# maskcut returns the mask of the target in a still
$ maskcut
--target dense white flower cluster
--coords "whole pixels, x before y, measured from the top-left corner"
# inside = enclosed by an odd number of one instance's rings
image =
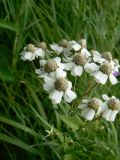
[[[21,54],[21,59],[25,61],[33,61],[37,59],[39,62],[39,68],[35,69],[35,73],[44,80],[43,85],[44,90],[48,92],[49,97],[54,104],[59,104],[62,100],[62,99],[66,102],[70,103],[77,98],[77,94],[75,92],[75,87],[73,91],[72,85],[75,82],[72,83],[70,77],[74,76],[79,78],[83,74],[85,73],[93,77],[94,80],[98,83],[105,84],[109,80],[113,86],[114,85],[119,82],[118,81],[115,73],[119,72],[120,65],[118,60],[113,58],[110,52],[99,53],[98,51],[93,50],[89,51],[87,48],[87,43],[85,39],[82,39],[78,41],[67,41],[65,38],[58,43],[51,44],[47,48],[46,42],[42,42],[37,45],[29,44],[26,46]],[[120,101],[113,96],[110,99],[107,95],[103,95],[103,101],[97,98],[88,99],[84,99],[78,106],[81,110],[81,114],[85,119],[90,120],[94,119],[97,115],[101,114],[103,118],[109,121],[114,121],[116,115],[119,111],[120,105]]]

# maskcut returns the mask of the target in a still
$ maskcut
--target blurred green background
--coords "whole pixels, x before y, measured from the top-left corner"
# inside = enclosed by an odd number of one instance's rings
[[[88,45],[88,49],[95,49],[101,52],[109,51],[113,54],[114,58],[120,58],[120,0],[41,0],[0,0],[0,92],[0,160],[18,160],[22,159],[27,160],[50,160],[48,159],[57,160],[94,160],[92,159],[101,160],[120,160],[120,118],[118,117],[114,124],[105,121],[89,124],[87,128],[82,128],[77,131],[74,131],[63,123],[60,117],[62,115],[68,115],[68,111],[69,105],[63,104],[57,107],[52,105],[42,88],[42,81],[35,76],[34,70],[29,62],[23,62],[20,58],[20,53],[25,45],[29,43],[37,43],[44,40],[47,44],[57,42],[63,38],[70,40],[78,40],[82,38],[86,38]],[[98,94],[106,92],[111,95],[112,94],[119,97],[120,93],[120,84],[111,87],[108,83],[107,87],[101,86],[96,88],[91,95],[94,94],[101,96]],[[78,83],[78,92],[83,92],[87,82],[84,75]],[[52,136],[45,137],[47,134],[46,130],[50,130],[53,125],[56,129]],[[70,121],[72,124],[75,130],[75,124]],[[78,122],[83,123],[80,118]]]

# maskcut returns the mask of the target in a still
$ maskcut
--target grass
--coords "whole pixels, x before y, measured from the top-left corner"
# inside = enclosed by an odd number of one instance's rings
[[[0,86],[1,90],[0,95],[0,150],[1,160],[17,160],[21,159],[30,160],[58,160],[94,160],[92,159],[101,160],[120,160],[120,138],[119,134],[120,130],[119,124],[120,122],[120,118],[118,115],[115,123],[109,123],[103,120],[88,124],[84,129],[83,126],[85,122],[80,118],[78,113],[71,118],[69,115],[70,106],[63,103],[58,106],[53,106],[48,98],[42,88],[42,81],[35,76],[31,63],[22,62],[19,55],[25,45],[30,42],[37,43],[40,41],[44,41],[48,44],[59,41],[60,39],[65,38],[69,40],[73,39],[78,40],[82,38],[88,39],[88,49],[96,49],[102,52],[107,51],[111,51],[114,57],[119,59],[120,41],[120,21],[119,17],[120,13],[120,5],[119,0],[115,1],[111,0],[106,1],[90,0],[25,0],[27,1],[20,0],[2,0],[0,3],[1,10],[0,11],[0,62]],[[113,87],[108,84],[107,87],[97,86],[90,95],[91,96],[95,94],[99,96],[102,93],[112,94],[119,97],[120,93],[119,88],[119,84]],[[78,91],[80,96],[85,89],[87,82],[86,77],[83,76],[78,82]],[[49,137],[46,130],[50,130],[54,125],[54,133],[53,131]]]

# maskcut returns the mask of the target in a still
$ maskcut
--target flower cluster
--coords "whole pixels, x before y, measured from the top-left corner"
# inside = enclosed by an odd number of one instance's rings
[[[63,100],[69,103],[76,99],[78,97],[75,89],[75,87],[73,91],[73,88],[74,83],[72,83],[70,78],[71,76],[79,78],[84,73],[88,74],[93,77],[94,81],[97,83],[105,84],[109,80],[113,86],[114,85],[119,82],[116,77],[116,73],[119,73],[119,69],[120,67],[118,59],[113,59],[112,54],[109,52],[100,53],[94,50],[89,51],[87,48],[87,43],[85,39],[82,39],[78,41],[67,41],[65,38],[58,43],[54,43],[47,46],[45,42],[42,42],[37,45],[29,44],[26,46],[21,54],[21,59],[25,61],[33,61],[33,63],[36,58],[39,62],[39,68],[35,69],[35,73],[39,76],[38,77],[43,79],[43,86],[44,90],[48,92],[50,98],[54,104],[59,104]],[[89,100],[86,99],[82,100],[82,104],[78,104],[78,108],[82,109],[81,113],[83,117],[84,117],[88,120],[92,120],[96,115],[101,114],[106,120],[110,121],[114,121],[115,117],[119,110],[120,106],[119,100],[114,97],[110,98],[106,95],[103,95],[104,102],[97,98],[93,98]]]
[[[91,100],[87,99],[82,100],[82,103],[78,105],[78,109],[79,107],[82,111],[81,112],[82,117],[83,117],[87,120],[93,120],[94,117],[100,115],[108,121],[114,121],[116,116],[120,109],[120,100],[115,97],[116,96],[109,97],[105,94],[103,95],[102,96],[102,97],[104,101],[104,102],[101,100],[95,97],[90,99]]]

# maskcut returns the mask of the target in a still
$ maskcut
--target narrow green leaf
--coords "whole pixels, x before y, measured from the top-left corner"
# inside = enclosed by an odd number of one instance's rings
[[[70,127],[75,130],[79,129],[79,124],[78,120],[74,117],[73,117],[62,115],[61,118],[61,120],[65,123]]]
[[[11,137],[4,134],[0,133],[0,140],[6,142],[17,146],[25,150],[34,154],[36,154],[40,155],[40,152],[34,148],[33,148],[27,144],[18,139],[14,138]]]
[[[40,134],[39,134],[32,129],[30,129],[30,128],[23,125],[10,119],[8,119],[4,117],[0,116],[0,121],[4,123],[8,124],[12,126],[20,129],[36,137],[37,137],[41,138]]]
[[[17,32],[19,29],[18,28],[14,23],[1,20],[0,21],[0,28],[8,29],[12,31]]]

